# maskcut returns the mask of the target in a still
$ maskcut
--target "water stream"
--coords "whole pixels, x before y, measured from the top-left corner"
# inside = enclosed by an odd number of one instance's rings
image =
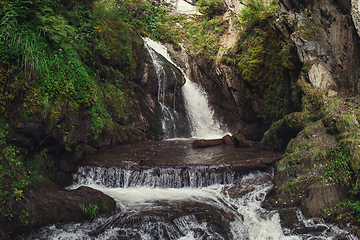
[[[269,211],[261,207],[266,195],[272,188],[273,169],[268,163],[279,158],[281,154],[260,150],[256,142],[249,149],[243,150],[225,145],[204,149],[195,149],[191,147],[191,140],[165,140],[162,141],[124,145],[104,149],[97,153],[84,158],[74,178],[72,189],[82,186],[87,186],[101,191],[115,199],[117,203],[117,211],[111,215],[97,217],[92,221],[77,223],[59,223],[39,229],[23,239],[56,239],[60,240],[79,239],[127,239],[150,240],[185,240],[222,239],[226,240],[249,239],[257,240],[280,239],[288,240],[293,239],[358,239],[333,225],[327,224],[321,219],[305,219],[299,210],[297,213],[298,223],[293,229],[282,229],[279,213],[275,210]]]

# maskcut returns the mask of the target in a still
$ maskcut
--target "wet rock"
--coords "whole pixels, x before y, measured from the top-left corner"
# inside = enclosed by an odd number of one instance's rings
[[[231,198],[234,198],[238,196],[246,193],[255,189],[256,189],[256,187],[269,181],[271,181],[271,175],[269,174],[263,174],[261,175],[257,175],[253,178],[249,179],[241,179],[236,181],[232,186],[224,187],[223,191],[227,193]]]
[[[33,115],[26,119],[20,118],[12,119],[12,123],[14,131],[14,136],[13,141],[21,146],[32,148],[34,148],[36,145],[40,140],[40,139],[44,137],[46,129],[46,125],[44,117],[40,115]]]
[[[306,201],[304,205],[307,209],[307,210],[311,215],[315,216],[319,215],[323,213],[323,209],[331,209],[337,204],[343,200],[348,194],[347,188],[340,185],[330,184],[322,184],[320,183],[309,187],[309,196]]]
[[[48,181],[44,181],[39,184],[38,189],[31,187],[24,192],[24,197],[22,200],[14,202],[14,217],[5,224],[5,230],[18,234],[27,232],[34,228],[36,228],[53,223],[60,222],[64,222],[88,220],[93,218],[99,214],[115,210],[116,206],[115,200],[99,191],[86,187],[81,187],[75,190],[66,190],[55,185]]]
[[[165,234],[171,233],[175,236],[179,234],[177,231],[173,231],[173,229],[178,229],[178,226],[182,223],[190,226],[190,230],[194,232],[196,236],[207,239],[209,237],[214,233],[224,239],[229,239],[230,234],[229,230],[229,221],[233,221],[235,219],[234,212],[228,212],[223,209],[215,207],[213,205],[200,202],[182,201],[172,202],[170,205],[168,201],[157,201],[156,204],[159,207],[151,209],[145,209],[141,211],[137,211],[130,214],[121,212],[116,215],[92,231],[89,235],[96,236],[105,232],[110,227],[118,226],[122,229],[155,229],[152,231],[148,231],[152,238],[153,239],[163,239]],[[207,230],[200,227],[202,224],[206,224]],[[242,219],[243,217],[239,214],[238,218]],[[134,230],[132,234],[136,235]]]
[[[318,225],[320,226],[310,227],[306,227],[298,228],[293,231],[293,233],[297,235],[300,234],[307,234],[316,233],[320,233],[328,229],[328,227],[324,225]]]
[[[221,139],[223,140],[223,144],[228,145],[234,145],[233,140],[228,133],[227,135],[226,135]]]
[[[287,208],[282,208],[278,209],[279,215],[280,215],[281,223],[282,227],[291,229],[292,228],[296,225],[297,221],[298,220],[296,215],[297,207],[291,207]]]

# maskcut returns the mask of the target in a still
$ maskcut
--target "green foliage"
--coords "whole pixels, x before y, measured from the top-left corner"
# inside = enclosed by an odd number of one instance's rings
[[[224,3],[222,0],[200,0],[196,2],[196,6],[200,13],[204,14],[205,16],[209,18],[213,18],[215,16],[223,14],[226,10]]]
[[[228,23],[220,17],[217,16],[211,19],[201,16],[170,15],[163,18],[162,22],[158,24],[160,29],[163,29],[171,35],[171,37],[164,37],[165,41],[173,43],[176,42],[180,42],[184,43],[187,48],[191,50],[195,57],[200,57],[206,61],[211,64],[215,64],[216,56],[220,48],[220,37],[224,33]],[[176,25],[177,22],[181,25]]]
[[[111,130],[117,125],[123,121],[124,114],[126,110],[127,100],[126,94],[114,85],[109,83],[103,83],[97,88],[95,96],[96,101],[91,109],[92,117],[92,121],[91,132],[96,140],[102,132],[107,130]]]
[[[301,97],[302,93],[300,89],[296,84],[299,76],[302,65],[298,58],[295,46],[279,35],[271,26],[270,22],[276,19],[274,16],[264,21],[257,21],[251,30],[241,32],[236,45],[233,50],[223,56],[221,60],[224,64],[234,67],[240,82],[239,84],[245,88],[243,91],[247,94],[247,101],[253,104],[255,103],[261,108],[261,113],[248,120],[253,121],[261,122],[259,130],[260,134],[269,129],[270,125],[291,112],[300,111]],[[273,144],[278,146],[282,150],[284,143],[277,142]],[[253,112],[254,106],[249,106],[253,109],[249,110]]]
[[[9,125],[5,123],[3,117],[0,117],[0,184],[0,221],[9,220],[13,217],[12,212],[12,207],[13,201],[17,201],[22,199],[24,197],[23,192],[24,188],[29,184],[28,178],[22,160],[22,155],[19,148],[7,143],[7,139],[10,135],[10,129]]]
[[[331,149],[330,155],[329,158],[328,169],[324,174],[324,179],[330,182],[339,183],[349,186],[350,181],[352,176],[352,172],[350,166],[350,155],[346,145],[340,144]]]
[[[131,82],[137,78],[138,64],[143,56],[143,42],[140,34],[158,38],[162,37],[158,28],[158,21],[167,10],[156,3],[151,4],[145,0],[129,0],[108,2],[104,1],[97,1],[21,0],[0,1],[0,222],[10,220],[13,216],[13,203],[22,199],[26,193],[25,188],[30,184],[35,187],[53,171],[54,163],[48,159],[41,142],[35,144],[38,151],[34,152],[16,146],[10,143],[13,139],[6,117],[26,118],[33,115],[41,116],[44,120],[48,133],[55,130],[71,139],[73,131],[66,128],[69,117],[82,110],[93,116],[89,139],[97,138],[104,130],[109,130],[123,123],[128,101],[126,93],[132,87]],[[97,204],[83,207],[83,211],[88,212],[94,217],[98,211]],[[64,148],[71,149],[66,141]],[[73,149],[82,149],[79,145]]]
[[[68,24],[64,17],[60,15],[56,15],[50,7],[45,6],[35,13],[38,20],[38,28],[57,46],[61,48],[66,49],[69,47],[73,37],[75,33],[75,28],[69,25]]]
[[[90,215],[91,218],[95,218],[99,210],[99,206],[98,208],[97,204],[89,203],[90,204],[80,203],[79,205],[84,214],[86,214]]]
[[[241,11],[238,17],[239,17],[239,22],[245,29],[250,31],[253,29],[255,25],[257,25],[268,18],[274,15],[275,12],[279,10],[279,6],[277,2],[278,1],[270,0],[250,0],[246,1],[245,6]]]

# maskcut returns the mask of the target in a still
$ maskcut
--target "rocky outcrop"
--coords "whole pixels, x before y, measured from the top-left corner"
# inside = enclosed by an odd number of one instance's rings
[[[6,222],[5,230],[15,234],[19,234],[27,232],[32,228],[36,228],[53,223],[90,220],[99,215],[116,209],[116,204],[114,199],[97,190],[87,187],[80,187],[75,190],[65,190],[47,181],[42,181],[39,185],[37,189],[30,187],[24,193],[25,197],[21,200],[14,202],[14,209],[15,209],[12,220]]]
[[[250,145],[250,143],[246,140],[245,135],[244,137],[241,133],[237,133],[232,136],[234,143],[235,146],[237,147],[241,147],[241,148],[245,147],[249,147]]]
[[[359,24],[358,20],[353,20],[349,14],[350,4],[348,0],[340,1],[325,0],[317,1],[310,5],[305,1],[288,0],[280,2],[282,9],[288,11],[285,17],[287,26],[285,28],[288,32],[284,34],[290,36],[297,48],[300,60],[304,63],[315,63],[320,64],[331,73],[333,80],[337,79],[337,83],[338,87],[342,87],[349,88],[353,91],[359,91],[360,61],[358,57],[360,52],[360,41],[354,25]],[[328,87],[335,86],[328,73],[322,74],[324,81],[329,81]],[[321,71],[318,66],[313,69],[312,74],[316,71]],[[300,7],[306,10],[300,13]],[[356,9],[353,4],[352,8],[354,13]],[[317,83],[315,83],[317,87],[321,86]],[[357,14],[353,14],[353,17]]]

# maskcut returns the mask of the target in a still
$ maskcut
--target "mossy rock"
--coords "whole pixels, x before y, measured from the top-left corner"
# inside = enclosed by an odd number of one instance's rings
[[[249,147],[250,145],[248,141],[246,139],[243,134],[237,133],[239,134],[236,134],[232,136],[234,143],[234,144],[236,147],[240,147],[244,148],[245,147]]]
[[[355,132],[359,130],[359,124],[354,114],[348,113],[347,114],[343,114],[339,116],[336,120],[336,123],[335,123],[337,131],[340,133],[349,132]]]
[[[310,121],[306,113],[302,112],[293,112],[273,124],[268,131],[266,131],[261,142],[261,146],[266,149],[273,150],[285,150],[286,147],[290,140],[296,136]]]

